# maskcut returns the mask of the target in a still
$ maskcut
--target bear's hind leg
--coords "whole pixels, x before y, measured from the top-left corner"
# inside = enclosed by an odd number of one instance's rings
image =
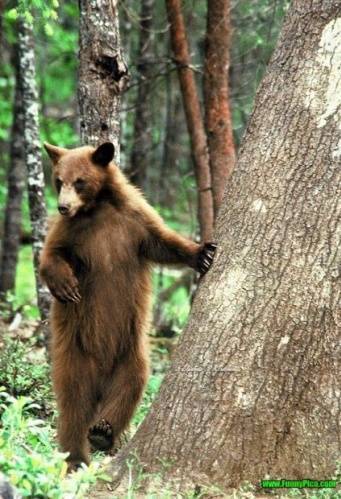
[[[55,357],[53,363],[53,382],[56,395],[59,412],[58,429],[58,437],[61,448],[63,452],[69,452],[67,459],[69,471],[75,469],[82,463],[89,464],[89,451],[87,437],[88,429],[94,420],[98,403],[96,380],[96,374],[92,360],[88,358],[75,347],[68,351],[67,357],[64,355],[59,359]]]
[[[106,451],[110,449],[120,435],[127,427],[133,415],[137,405],[140,400],[148,375],[148,365],[145,353],[142,349],[140,352],[128,352],[116,367],[110,380],[108,380],[107,387],[103,399],[103,404],[96,424],[90,428],[88,438],[93,449]]]

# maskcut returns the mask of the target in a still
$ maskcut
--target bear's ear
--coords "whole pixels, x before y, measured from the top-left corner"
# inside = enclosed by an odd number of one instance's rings
[[[112,160],[114,156],[115,150],[114,146],[111,142],[106,142],[101,145],[93,152],[92,157],[92,161],[96,164],[102,166],[107,166]]]
[[[62,156],[67,152],[67,149],[66,149],[49,144],[45,142],[44,145],[44,147],[53,163],[57,163]]]

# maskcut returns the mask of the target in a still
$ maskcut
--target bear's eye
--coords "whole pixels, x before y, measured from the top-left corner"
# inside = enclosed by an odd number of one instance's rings
[[[62,186],[62,182],[60,178],[57,178],[55,182],[56,189],[59,194],[60,191]]]
[[[86,184],[85,180],[78,178],[80,179],[77,179],[74,183],[74,187],[79,190],[83,189],[84,188]]]

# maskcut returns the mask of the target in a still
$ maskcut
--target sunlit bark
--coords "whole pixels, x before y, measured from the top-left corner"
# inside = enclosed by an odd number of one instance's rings
[[[22,19],[19,23],[19,70],[20,84],[22,88],[22,104],[24,124],[25,161],[27,169],[27,178],[30,213],[30,219],[32,231],[32,243],[38,302],[41,318],[45,322],[48,316],[50,301],[50,295],[47,289],[42,283],[40,279],[38,270],[39,262],[39,257],[43,244],[47,228],[47,215],[44,194],[44,189],[45,185],[41,155],[41,146],[39,132],[39,114],[38,95],[36,81],[34,42],[32,26]]]
[[[127,68],[122,54],[119,29],[118,8],[118,0],[80,0],[80,28],[79,77],[78,96],[80,112],[80,129],[81,141],[86,144],[97,145],[106,141],[111,141],[115,147],[115,160],[119,165],[120,137],[120,95],[126,85],[128,78]]]

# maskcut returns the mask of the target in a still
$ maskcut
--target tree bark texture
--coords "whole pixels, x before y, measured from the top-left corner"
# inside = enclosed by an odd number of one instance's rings
[[[121,49],[118,12],[118,0],[80,0],[80,29],[79,74],[78,97],[80,113],[80,129],[81,141],[85,144],[98,145],[109,140],[115,145],[115,161],[119,165],[120,157],[120,95],[124,88],[128,79],[128,70]]]
[[[224,191],[227,181],[233,170],[235,161],[235,152],[229,98],[229,75],[231,30],[230,15],[231,6],[229,0],[208,0],[207,5],[207,27],[205,45],[204,81],[205,123],[208,145],[214,209],[214,216],[216,217],[223,198]]]
[[[145,185],[146,173],[151,161],[152,138],[151,131],[152,122],[151,109],[151,91],[153,71],[151,62],[154,54],[152,45],[153,37],[152,30],[153,26],[152,13],[153,15],[154,0],[142,0],[140,12],[140,29],[139,50],[137,60],[138,82],[138,89],[136,103],[136,108],[134,126],[134,135],[132,147],[130,171],[129,176],[132,182],[142,189]]]
[[[330,478],[340,453],[340,325],[340,249],[341,65],[341,6],[338,0],[293,0],[287,16],[278,45],[257,95],[254,109],[240,153],[238,165],[229,183],[218,219],[215,237],[218,247],[215,261],[196,294],[189,323],[176,350],[172,365],[153,407],[125,452],[135,454],[150,472],[162,468],[161,462],[167,463],[164,476],[180,478],[180,482],[219,484],[223,487],[239,486],[244,480],[257,484],[262,478],[315,479]]]
[[[42,249],[47,229],[47,214],[44,193],[45,182],[41,157],[41,147],[39,133],[39,120],[38,95],[36,81],[35,65],[34,42],[32,27],[25,20],[21,19],[19,23],[19,66],[20,84],[22,88],[22,104],[24,123],[24,133],[25,159],[27,170],[27,177],[30,215],[30,219],[32,231],[32,243],[38,303],[40,314],[43,321],[47,320],[50,304],[50,295],[46,286],[44,286],[40,279],[38,270],[39,262],[39,255]]]
[[[23,192],[25,184],[24,141],[23,135],[24,131],[23,122],[22,91],[19,73],[19,64],[18,47],[16,46],[13,51],[13,63],[15,74],[15,86],[13,110],[13,120],[11,133],[10,154],[10,162],[7,177],[7,199],[5,212],[0,274],[0,293],[4,294],[8,291],[14,290],[15,286],[16,270],[20,245],[21,231],[21,208]]]
[[[211,183],[211,179],[206,134],[200,108],[200,104],[195,81],[193,70],[190,66],[190,57],[183,16],[181,9],[181,0],[166,0],[167,14],[170,27],[170,36],[172,49],[178,70],[179,79],[191,145],[193,159],[198,191],[198,214],[201,238],[204,242],[212,239],[213,223],[213,201]]]

